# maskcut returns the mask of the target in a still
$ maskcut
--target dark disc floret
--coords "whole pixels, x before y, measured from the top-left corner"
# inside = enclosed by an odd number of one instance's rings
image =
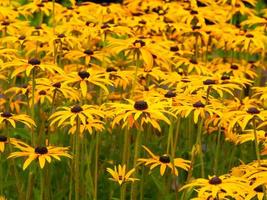
[[[59,82],[55,83],[52,85],[52,86],[56,88],[60,88],[61,87],[61,83]]]
[[[234,70],[238,70],[239,66],[238,68],[238,65],[234,64],[232,64],[230,68]]]
[[[47,154],[48,153],[48,149],[45,147],[36,147],[35,149],[35,153],[43,155],[43,154]]]
[[[249,33],[245,35],[247,36],[245,37],[249,38],[253,38],[254,36],[254,35]]]
[[[252,114],[259,114],[260,113],[260,109],[259,111],[256,107],[250,107],[249,109],[248,107],[247,113]]]
[[[223,183],[222,182],[222,180],[218,177],[216,176],[214,177],[209,180],[209,184],[216,185]]]
[[[28,64],[35,65],[39,65],[41,63],[39,59],[35,58],[30,58],[32,59],[28,60]]]
[[[194,102],[193,107],[198,108],[202,108],[206,106],[200,101],[199,101],[195,103]]]
[[[11,23],[8,21],[3,21],[1,24],[4,26],[7,26]]]
[[[174,91],[170,90],[164,95],[166,98],[171,98],[176,96],[176,93]]]
[[[3,112],[1,115],[2,117],[7,118],[11,117],[13,115],[9,112]]]
[[[190,62],[190,63],[194,64],[198,64],[198,63],[195,59],[191,59]]]
[[[78,113],[84,110],[83,109],[83,108],[78,105],[76,105],[72,107],[71,110],[72,113]]]
[[[25,40],[26,38],[26,36],[22,35],[17,39],[21,40]]]
[[[179,50],[179,47],[177,46],[172,46],[171,48],[170,46],[170,51],[175,52]]]
[[[92,50],[88,49],[83,52],[84,53],[88,55],[93,55],[94,53]]]
[[[263,193],[264,191],[264,185],[260,185],[255,188],[254,189],[255,192],[258,192]]]
[[[39,93],[39,95],[46,95],[46,91],[45,90],[41,90]]]
[[[107,67],[106,70],[106,72],[116,72],[118,70],[113,67]]]
[[[202,84],[207,85],[211,85],[216,83],[216,81],[211,79],[208,79],[202,82],[204,83]]]
[[[61,33],[63,34],[59,34],[58,37],[58,38],[62,38],[66,37],[65,34]]]
[[[80,78],[85,79],[85,78],[89,78],[90,74],[89,72],[85,71],[80,71],[79,73],[78,71],[78,76],[79,74]]]
[[[0,135],[0,142],[6,142],[7,141],[7,137],[2,135]]]
[[[163,154],[165,155],[161,155],[159,159],[160,162],[165,163],[170,163],[171,159],[170,161],[170,156],[167,154]]]
[[[134,108],[137,110],[142,110],[140,111],[145,110],[148,108],[148,105],[146,101],[140,100],[141,101],[136,101],[134,104]]]
[[[145,42],[142,40],[135,40],[133,44],[135,46],[139,43],[141,47],[145,46]]]
[[[230,78],[230,76],[225,74],[221,76],[221,80],[229,80]]]

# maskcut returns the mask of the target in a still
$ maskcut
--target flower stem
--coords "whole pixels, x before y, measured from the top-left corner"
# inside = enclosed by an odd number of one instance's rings
[[[94,182],[94,199],[97,200],[97,194],[98,178],[98,164],[99,148],[99,133],[96,133],[96,139],[95,137],[96,141],[95,156],[95,167]]]
[[[74,166],[75,184],[75,200],[79,200],[79,193],[80,183],[79,185],[80,177],[79,165],[80,153],[80,124],[80,120],[78,116],[76,118],[76,128],[77,126],[75,137],[75,153]]]
[[[261,165],[260,150],[259,152],[258,139],[256,129],[256,120],[254,116],[252,120],[253,124],[254,139],[255,145],[255,150],[258,163],[259,167]]]
[[[198,124],[197,136],[196,145],[198,146],[199,150],[199,154],[201,165],[201,177],[204,178],[205,176],[204,165],[204,161],[202,149],[202,128],[203,126],[204,120],[202,117]]]
[[[135,167],[137,163],[137,160],[139,156],[140,148],[141,132],[139,129],[137,132],[135,143],[134,151],[134,155],[133,166]],[[131,186],[131,200],[135,200],[137,195],[137,189],[135,183],[133,182]],[[136,173],[137,172],[133,173],[136,174]]]
[[[122,184],[120,188],[120,200],[125,200],[125,196],[126,184]]]
[[[217,138],[216,150],[215,154],[214,165],[214,174],[217,174],[218,162],[218,158],[220,147],[221,132],[221,126],[219,126],[219,130]]]

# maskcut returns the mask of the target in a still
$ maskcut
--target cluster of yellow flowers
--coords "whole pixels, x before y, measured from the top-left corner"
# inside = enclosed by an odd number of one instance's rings
[[[180,188],[175,184],[175,193],[183,192],[182,198],[186,198],[188,188],[197,187],[197,199],[266,199],[267,162],[264,158],[267,153],[267,112],[266,108],[267,90],[265,83],[267,36],[267,9],[256,10],[257,0],[124,0],[123,4],[111,4],[79,3],[74,0],[70,0],[67,7],[53,1],[37,0],[21,2],[14,0],[0,0],[0,127],[2,131],[0,135],[0,154],[8,153],[7,158],[27,157],[22,167],[24,171],[34,160],[38,159],[40,167],[44,168],[46,162],[50,163],[52,158],[59,160],[61,156],[71,158],[70,148],[56,146],[71,146],[73,157],[70,161],[71,181],[74,185],[75,199],[81,199],[81,177],[88,175],[87,170],[91,170],[91,160],[86,163],[83,167],[79,167],[86,156],[93,156],[86,149],[93,145],[95,154],[93,199],[97,199],[98,182],[100,171],[99,152],[103,145],[111,149],[111,140],[118,141],[122,138],[120,152],[116,154],[116,162],[122,163],[112,169],[105,165],[113,180],[122,185],[127,182],[132,182],[131,198],[135,200],[137,191],[135,180],[144,181],[139,170],[143,166],[148,166],[150,173],[157,166],[162,177],[168,168],[176,183],[179,168],[187,171],[187,179]],[[237,148],[247,142],[254,148],[253,159],[258,161],[247,160],[238,167],[229,166],[230,173],[218,176],[220,147],[225,143],[234,144],[230,148]],[[213,171],[209,171],[212,166],[207,167],[208,160],[205,154],[205,146],[209,145],[203,138],[215,138],[214,161]],[[121,187],[121,199],[126,198],[127,188]],[[141,145],[150,158],[141,158]],[[179,151],[186,146],[188,156],[183,156]],[[103,143],[99,141],[102,134],[108,134]],[[106,152],[104,160],[113,159],[108,156],[110,152]],[[159,156],[150,151],[165,152]],[[216,174],[206,179],[205,173]],[[198,165],[202,171],[198,174]],[[83,141],[91,139],[91,143]],[[71,134],[70,140],[68,136],[65,133]]]

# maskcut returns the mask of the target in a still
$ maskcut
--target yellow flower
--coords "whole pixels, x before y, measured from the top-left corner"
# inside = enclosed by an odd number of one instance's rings
[[[24,114],[13,114],[9,112],[0,112],[0,123],[4,122],[6,123],[10,123],[15,129],[16,125],[16,122],[20,122],[24,124],[30,128],[36,125],[35,124],[35,123],[28,115]]]
[[[51,157],[57,159],[55,160],[60,160],[60,156],[71,158],[73,157],[68,153],[68,147],[63,147],[45,146],[41,146],[34,148],[23,142],[19,141],[12,141],[11,144],[13,144],[15,148],[21,150],[17,152],[13,152],[9,155],[8,159],[11,158],[24,157],[28,157],[25,161],[23,165],[23,170],[25,170],[30,164],[33,160],[38,159],[40,167],[43,168],[45,165],[46,160],[49,164],[51,161]]]
[[[199,178],[190,183],[184,186],[179,190],[183,190],[187,188],[197,187],[198,196],[204,196],[208,191],[210,194],[211,198],[215,198],[222,193],[223,193],[230,197],[234,198],[241,195],[242,197],[247,192],[249,192],[249,185],[248,181],[244,178],[231,176],[226,174],[218,177],[216,176],[210,177],[209,175],[209,179],[207,179]]]
[[[152,158],[139,158],[138,161],[146,166],[150,165],[150,170],[154,169],[155,167],[160,166],[160,172],[161,176],[163,176],[167,167],[170,168],[172,173],[176,176],[178,176],[178,171],[176,167],[178,167],[188,171],[188,170],[190,166],[190,161],[182,159],[183,158],[173,158],[173,161],[172,159],[168,154],[164,154],[160,156],[154,155],[147,147],[143,146],[143,147],[151,157]]]
[[[111,174],[112,178],[108,178],[111,180],[119,183],[119,185],[123,185],[121,184],[128,182],[133,182],[138,180],[140,179],[134,178],[129,177],[134,173],[135,169],[136,168],[131,169],[130,171],[126,172],[126,165],[121,166],[119,163],[118,168],[115,165],[114,170],[110,168],[107,168],[107,171]]]

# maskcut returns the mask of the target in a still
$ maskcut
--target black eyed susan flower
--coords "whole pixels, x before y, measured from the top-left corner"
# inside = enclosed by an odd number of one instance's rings
[[[122,127],[127,127],[125,126],[129,125],[129,128],[133,126],[134,125],[138,127],[141,126],[142,128],[144,124],[150,124],[155,128],[161,131],[161,128],[158,121],[162,121],[168,124],[170,124],[170,120],[166,116],[166,114],[172,115],[172,113],[168,112],[165,108],[169,105],[166,103],[157,101],[156,99],[139,100],[135,101],[128,99],[127,102],[129,103],[111,103],[107,105],[111,108],[114,118],[113,117],[112,127],[113,127],[121,122],[123,123]]]
[[[60,157],[65,157],[72,158],[72,157],[68,152],[69,148],[67,147],[44,146],[39,146],[34,148],[23,142],[19,141],[14,141],[10,143],[13,144],[16,149],[20,150],[21,151],[13,152],[11,153],[8,158],[28,157],[25,161],[23,165],[23,170],[25,170],[30,164],[33,160],[38,159],[40,167],[43,168],[45,165],[46,160],[49,164],[51,162],[51,158],[55,158],[56,160],[60,160]]]
[[[135,168],[132,169],[127,172],[126,171],[126,165],[122,165],[122,167],[119,163],[118,167],[116,166],[115,165],[114,170],[110,168],[107,168],[107,172],[112,176],[112,178],[108,178],[111,180],[119,183],[119,185],[122,185],[123,183],[132,182],[139,180],[140,179],[134,178],[133,178],[130,176],[134,173],[135,169]]]
[[[82,105],[84,106],[74,105],[76,106],[68,107],[63,107],[59,108],[59,110],[52,114],[49,119],[51,122],[50,121],[50,126],[51,126],[56,123],[57,123],[57,126],[61,126],[64,122],[68,121],[71,126],[74,126],[76,122],[77,118],[78,118],[83,125],[86,125],[88,119],[89,120],[94,120],[96,115],[97,116],[100,117],[104,117],[104,115],[102,111],[96,106],[92,105]]]
[[[248,181],[247,179],[240,177],[236,177],[232,176],[225,174],[227,175],[217,176],[211,176],[207,179],[199,178],[188,184],[187,184],[181,188],[181,190],[194,187],[198,193],[198,196],[204,196],[207,192],[210,193],[211,198],[215,198],[222,193],[223,193],[228,196],[234,198],[238,196],[242,196],[246,193],[249,192]]]
[[[8,138],[6,136],[2,135],[0,135],[0,152],[4,152],[5,148],[5,144],[9,143],[8,142]]]
[[[190,166],[190,161],[180,158],[171,158],[170,155],[166,154],[164,154],[160,156],[158,156],[152,153],[147,147],[143,146],[143,147],[150,156],[150,158],[139,158],[138,161],[146,166],[150,166],[150,170],[154,169],[155,167],[160,166],[160,172],[161,176],[163,176],[166,170],[166,168],[170,168],[172,173],[176,176],[178,176],[178,172],[177,167],[186,170],[187,172]]]
[[[4,123],[10,123],[14,128],[16,127],[16,123],[19,122],[23,123],[24,124],[28,127],[30,128],[36,125],[35,124],[35,123],[28,115],[24,114],[14,114],[6,111],[4,112],[0,112],[0,123],[6,122]]]

